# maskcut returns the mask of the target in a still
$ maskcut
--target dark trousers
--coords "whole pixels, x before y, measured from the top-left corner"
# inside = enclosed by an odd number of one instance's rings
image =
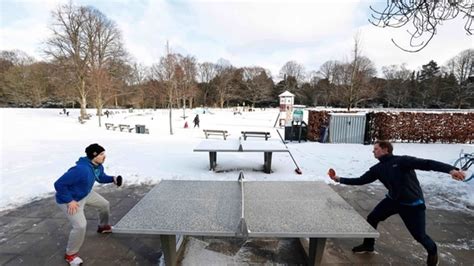
[[[415,206],[411,206],[403,205],[389,198],[386,198],[381,201],[367,217],[367,221],[372,227],[376,229],[379,222],[383,221],[394,214],[399,214],[410,233],[414,238],[417,241],[427,250],[428,254],[432,255],[437,254],[437,247],[434,241],[426,234],[425,215],[425,205],[423,204]],[[375,242],[375,238],[364,238],[364,244],[373,246]]]

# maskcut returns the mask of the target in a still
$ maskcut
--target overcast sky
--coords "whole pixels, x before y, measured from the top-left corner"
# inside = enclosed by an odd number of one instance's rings
[[[438,28],[438,33],[425,49],[417,53],[403,52],[391,42],[391,38],[409,49],[406,28],[396,29],[375,27],[367,21],[371,13],[369,6],[383,8],[385,1],[377,0],[368,1],[268,0],[184,0],[174,1],[152,0],[82,0],[73,2],[80,5],[91,5],[98,9],[117,24],[122,32],[125,45],[128,51],[137,62],[149,66],[158,61],[165,51],[166,40],[168,41],[173,52],[195,56],[198,62],[216,62],[223,57],[237,67],[250,66],[261,66],[271,71],[273,76],[277,76],[281,68],[286,62],[293,60],[303,65],[307,71],[318,70],[321,64],[329,60],[349,60],[353,46],[355,33],[359,32],[362,43],[362,53],[373,61],[378,69],[386,65],[406,63],[409,69],[418,69],[423,65],[434,59],[440,66],[463,50],[474,47],[474,36],[468,36],[463,27],[465,22],[461,18],[447,22]],[[60,4],[69,1],[51,0],[0,0],[1,19],[0,28],[0,50],[20,49],[38,59],[42,59],[41,46],[51,33],[47,26],[51,24],[51,12]]]

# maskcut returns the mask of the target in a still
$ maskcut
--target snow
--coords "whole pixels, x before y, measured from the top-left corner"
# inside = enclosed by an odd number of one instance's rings
[[[173,110],[173,135],[170,135],[168,110],[120,110],[108,118],[102,116],[102,123],[128,124],[133,127],[137,124],[142,124],[149,128],[150,134],[139,134],[107,130],[103,124],[100,128],[94,109],[87,110],[94,116],[83,125],[78,122],[79,109],[69,109],[69,116],[61,115],[59,109],[0,109],[1,140],[0,167],[1,165],[0,210],[5,210],[30,202],[35,199],[52,196],[54,192],[53,182],[60,176],[83,155],[86,146],[92,143],[98,143],[106,149],[107,158],[104,165],[107,173],[111,175],[123,175],[125,185],[144,183],[156,183],[164,179],[195,180],[236,180],[242,169],[247,180],[272,181],[288,180],[295,181],[321,180],[332,184],[326,173],[328,168],[333,167],[340,176],[357,177],[378,161],[372,156],[372,145],[348,144],[323,144],[315,142],[293,142],[287,144],[303,173],[299,176],[294,172],[295,166],[288,153],[273,153],[272,174],[266,174],[261,171],[263,164],[263,154],[258,152],[252,153],[218,153],[218,171],[209,171],[209,159],[207,153],[192,151],[205,138],[202,129],[215,129],[228,130],[230,134],[229,139],[238,139],[241,131],[271,131],[272,140],[279,141],[278,135],[273,127],[279,113],[279,109],[268,109],[234,115],[232,109],[209,109],[204,112],[200,109],[195,110],[200,114],[201,128],[193,128],[192,120],[195,114],[192,110],[186,110],[187,120],[190,127],[184,129],[183,110]],[[474,206],[474,182],[457,182],[444,173],[417,171],[428,205],[434,208],[456,210],[466,212],[472,211],[465,206]],[[474,152],[474,145],[464,144],[419,144],[395,143],[394,153],[432,159],[452,164],[458,157],[460,150]],[[378,182],[368,185],[368,192],[372,186],[383,186]]]

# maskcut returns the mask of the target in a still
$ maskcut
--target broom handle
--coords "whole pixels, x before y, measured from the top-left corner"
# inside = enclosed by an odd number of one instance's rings
[[[285,146],[287,148],[288,150],[288,148],[280,133],[278,129],[276,129],[277,132],[282,142]]]
[[[276,130],[280,138],[285,146],[288,150],[290,156],[297,168],[298,169],[300,169],[294,158],[291,153],[291,152],[288,148],[281,135],[279,131],[278,130],[277,128]]]

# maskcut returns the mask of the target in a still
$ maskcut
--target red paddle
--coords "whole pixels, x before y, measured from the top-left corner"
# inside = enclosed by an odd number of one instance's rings
[[[330,168],[328,171],[328,173],[329,177],[334,178],[336,175],[336,173],[334,169]]]

